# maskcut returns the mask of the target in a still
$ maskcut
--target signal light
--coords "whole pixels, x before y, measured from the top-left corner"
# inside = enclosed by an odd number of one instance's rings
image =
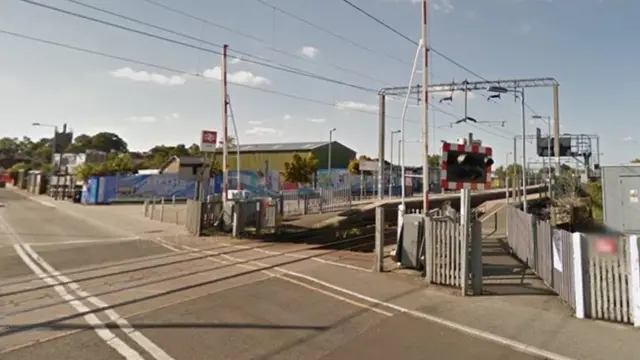
[[[482,189],[489,188],[491,179],[491,168],[494,163],[492,156],[492,149],[489,147],[484,147],[476,145],[466,145],[454,144],[443,142],[441,158],[442,159],[441,168],[441,187],[444,189],[460,189],[464,188],[475,189]]]

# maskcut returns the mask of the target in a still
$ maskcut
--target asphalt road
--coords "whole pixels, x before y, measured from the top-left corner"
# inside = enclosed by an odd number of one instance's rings
[[[242,250],[221,244],[204,251],[193,251],[153,241],[159,232],[129,231],[133,236],[123,236],[125,226],[112,230],[81,219],[57,208],[42,205],[9,190],[0,191],[0,259],[0,358],[4,360],[31,359],[65,360],[84,359],[170,360],[175,359],[338,359],[359,358],[380,359],[391,358],[414,359],[542,359],[493,342],[390,308],[383,308],[336,290],[329,284],[322,284],[309,278],[291,276],[273,268],[286,266],[302,273],[347,271],[333,265],[302,258],[267,255],[252,249]]]

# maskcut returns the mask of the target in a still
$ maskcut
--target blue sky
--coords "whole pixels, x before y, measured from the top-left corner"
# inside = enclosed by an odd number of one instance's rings
[[[603,163],[621,163],[639,156],[634,104],[639,74],[636,64],[640,45],[627,35],[640,32],[640,3],[629,0],[430,0],[430,45],[488,79],[555,77],[560,83],[561,132],[599,134]],[[0,106],[3,136],[48,136],[49,129],[31,127],[33,121],[55,124],[69,123],[76,133],[111,131],[119,134],[135,149],[147,149],[155,144],[198,143],[200,129],[220,130],[220,82],[35,43],[0,34]],[[187,34],[277,63],[367,88],[407,85],[416,47],[338,0],[265,0],[271,4],[357,43],[359,48],[253,0],[215,1],[179,0],[153,0],[249,36],[245,36],[158,8],[142,0],[81,0],[86,3]],[[322,104],[231,85],[229,91],[241,143],[296,141],[317,141],[328,139],[328,131],[335,126],[334,138],[368,156],[377,154],[377,95],[243,61],[229,65],[230,80],[269,90],[312,99]],[[4,0],[0,6],[0,29],[61,42],[193,73],[217,76],[220,56],[78,19],[13,0]],[[513,135],[521,133],[520,106],[511,98],[492,104],[480,92],[469,99],[469,115],[481,121],[505,121],[505,126],[482,124],[480,130],[465,125],[447,126],[454,118],[435,111],[430,112],[435,132],[431,132],[430,141],[454,140],[470,131],[493,148],[497,163],[504,162],[505,153],[513,148]],[[420,4],[414,0],[351,0],[416,41],[420,35]],[[181,38],[91,10],[63,0],[36,1],[219,51],[211,45]],[[477,78],[434,54],[431,63],[431,84]],[[539,115],[552,115],[551,89],[533,89],[527,92],[527,102]],[[407,141],[420,139],[421,108],[412,106],[407,113],[406,134]],[[400,128],[401,101],[388,100],[388,130]],[[440,108],[461,118],[463,103],[461,95],[451,104],[439,104]],[[408,142],[406,152],[408,163],[420,163],[420,145]],[[547,127],[539,121],[528,121],[528,133],[533,134],[536,126]],[[362,114],[352,108],[373,112]]]

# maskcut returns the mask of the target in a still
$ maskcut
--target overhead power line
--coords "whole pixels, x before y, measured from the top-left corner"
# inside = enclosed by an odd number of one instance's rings
[[[308,63],[325,65],[332,68],[376,82],[386,85],[388,85],[385,81],[346,67],[334,63],[314,60],[308,58],[279,48],[271,45],[266,40],[230,27],[219,24],[204,18],[158,2],[153,0],[140,0],[149,4],[163,9],[167,11],[214,27],[219,28],[236,35],[253,41],[258,43],[262,46],[276,53],[298,60],[304,61]],[[77,0],[66,0],[75,2]],[[235,52],[235,50],[230,50]]]
[[[122,30],[134,33],[189,48],[219,55],[222,55],[222,52],[172,39],[144,31],[117,24],[85,15],[29,0],[18,0],[25,3],[86,20]],[[284,72],[318,80],[328,82],[362,91],[377,93],[377,89],[370,88],[319,75],[302,70],[280,65],[274,65],[259,61],[244,58],[236,56],[229,56],[233,58],[237,58],[246,62],[265,67]],[[254,55],[248,54],[249,56],[254,57]]]
[[[382,20],[363,9],[349,0],[341,0],[341,1],[382,26],[391,31],[395,34],[411,43],[416,46],[418,46],[418,42],[410,38]],[[435,53],[445,60],[470,74],[484,81],[489,81],[489,80],[465,66],[446,55],[432,47],[429,47],[428,50]],[[529,105],[525,104],[528,109],[535,114],[537,114]]]
[[[334,37],[340,40],[360,49],[376,55],[382,55],[389,58],[404,64],[411,66],[412,64],[407,61],[390,54],[374,50],[355,41],[349,39],[344,36],[325,28],[290,12],[272,4],[264,0],[256,0],[257,2],[278,12],[284,15],[294,19],[318,30]]]
[[[342,1],[362,14],[376,22],[412,44],[418,47],[418,42],[412,39],[386,23],[355,4],[348,0],[340,0]],[[430,46],[428,50],[433,52],[454,65],[467,72],[485,81],[489,81],[477,73],[446,55],[440,52],[436,49]]]
[[[199,73],[195,73],[184,70],[127,57],[85,48],[61,42],[35,37],[6,30],[0,29],[0,34],[48,45],[106,58],[144,66],[180,75],[184,75],[191,76],[208,80],[221,81],[214,78],[209,78]],[[230,85],[245,88],[251,90],[275,95],[297,100],[335,108],[342,109],[337,103],[333,103],[326,101],[300,96],[274,90],[254,87],[248,85],[230,82]],[[344,110],[366,114],[372,116],[378,116],[378,112],[361,109],[353,109],[349,108]],[[405,120],[411,122],[418,123],[417,121],[409,120]],[[389,116],[392,118],[399,119],[398,117]]]

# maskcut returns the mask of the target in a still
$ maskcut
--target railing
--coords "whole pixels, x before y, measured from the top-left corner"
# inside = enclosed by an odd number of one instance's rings
[[[323,188],[315,189],[305,188],[283,191],[280,196],[283,215],[303,215],[319,213],[342,211],[351,209],[353,202],[352,190],[350,186],[335,188]]]
[[[573,275],[573,246],[572,233],[559,229],[554,229],[549,222],[543,221],[512,206],[508,206],[506,210],[507,214],[507,242],[514,254],[524,263],[530,267],[533,271],[549,288],[554,290],[562,299],[575,309],[575,287]]]

